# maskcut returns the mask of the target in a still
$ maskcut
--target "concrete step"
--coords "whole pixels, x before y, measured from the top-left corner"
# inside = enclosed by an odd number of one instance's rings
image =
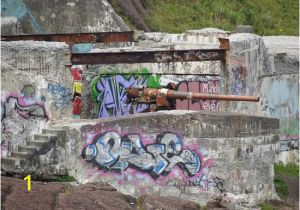
[[[18,147],[18,151],[21,152],[27,152],[31,154],[33,154],[37,152],[39,148],[34,146],[20,145]]]
[[[34,140],[37,140],[50,141],[50,138],[55,137],[56,137],[56,135],[44,134],[34,134]]]
[[[12,152],[12,157],[16,158],[27,159],[31,158],[33,155],[32,153],[24,152],[14,152],[13,154]]]
[[[26,161],[24,158],[13,157],[9,157],[7,158],[1,158],[1,167],[7,168],[8,167],[13,167],[17,166],[24,165]]]
[[[66,131],[62,129],[42,129],[42,134],[47,134],[58,135],[56,136],[61,137],[65,138],[66,134]]]
[[[35,147],[40,148],[45,144],[50,142],[51,141],[36,140],[29,140],[31,141],[27,141],[27,145],[30,146],[31,146]]]

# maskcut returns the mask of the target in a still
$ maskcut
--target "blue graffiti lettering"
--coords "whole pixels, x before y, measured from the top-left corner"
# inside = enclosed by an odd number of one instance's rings
[[[48,84],[48,91],[55,99],[55,103],[56,107],[61,108],[68,106],[71,102],[72,98],[72,92],[70,88],[67,88],[62,85],[58,84]]]
[[[200,171],[201,163],[200,157],[193,151],[183,149],[182,143],[180,137],[173,133],[168,132],[160,134],[156,137],[156,142],[153,144],[143,145],[139,135],[137,134],[129,134],[122,137],[115,131],[108,131],[110,132],[101,133],[94,138],[92,143],[85,146],[82,152],[82,157],[89,162],[91,162],[103,169],[122,171],[130,167],[143,172],[149,173],[153,178],[157,178],[161,175],[164,176],[168,175],[175,165],[182,169],[186,176],[192,176],[196,174]]]

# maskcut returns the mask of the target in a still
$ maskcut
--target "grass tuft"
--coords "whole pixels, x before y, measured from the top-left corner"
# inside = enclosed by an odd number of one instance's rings
[[[298,176],[299,178],[299,166],[297,164],[293,163],[289,163],[285,165],[281,163],[275,163],[274,168],[275,175],[276,174],[280,174],[290,176]]]
[[[64,176],[59,176],[57,180],[55,181],[60,182],[73,182],[77,180],[72,176],[66,175],[62,175]]]
[[[272,204],[266,203],[259,203],[258,205],[261,209],[262,210],[276,210],[279,208],[274,207]]]

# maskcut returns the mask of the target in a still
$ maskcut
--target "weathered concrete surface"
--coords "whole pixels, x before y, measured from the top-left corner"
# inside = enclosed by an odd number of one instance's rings
[[[150,86],[149,80],[155,81],[155,85],[164,86],[171,82],[177,85],[177,89],[185,91],[220,93],[236,95],[252,95],[260,97],[260,103],[234,102],[183,101],[177,100],[176,109],[187,109],[217,111],[225,110],[241,113],[280,118],[280,143],[278,147],[278,158],[287,156],[279,154],[282,151],[298,150],[299,140],[299,56],[298,37],[279,36],[265,37],[247,33],[229,34],[228,32],[216,29],[202,29],[200,30],[190,30],[182,34],[152,33],[145,33],[141,36],[141,40],[130,47],[120,48],[113,48],[114,51],[125,51],[147,49],[180,49],[203,48],[216,48],[219,44],[217,37],[228,37],[230,42],[230,50],[227,58],[227,70],[218,62],[194,62],[155,64],[133,64],[103,65],[93,66],[86,69],[84,75],[86,79],[84,83],[84,88],[82,96],[83,102],[81,118],[98,118],[128,114],[131,105],[125,104],[126,97],[121,90],[130,86],[145,85]],[[297,158],[292,153],[287,159],[277,159],[283,162],[292,161],[298,163]],[[138,112],[143,111],[146,106],[134,110]],[[104,51],[108,49],[95,49],[92,51]],[[211,74],[216,76],[206,76]]]
[[[264,71],[260,73],[259,78],[260,88],[261,104],[260,108],[264,116],[276,117],[280,119],[280,140],[279,148],[280,152],[277,157],[277,161],[285,163],[292,162],[299,164],[299,83],[299,37],[281,36],[272,36],[263,38],[267,51],[267,55],[265,58],[265,64]]]
[[[104,45],[101,49],[94,49],[90,52],[117,51],[146,50],[164,50],[173,49],[177,50],[198,49],[211,49],[220,47],[218,38],[221,37],[225,38],[228,37],[229,33],[225,31],[217,29],[209,29],[195,30],[189,30],[181,34],[172,34],[155,32],[143,33],[138,42],[132,43],[128,47],[128,43],[120,43],[119,47],[116,46],[112,49],[108,49],[108,47]],[[145,68],[149,69],[149,72],[156,74],[181,74],[179,75],[190,74],[194,75],[201,74],[222,74],[222,66],[219,61],[209,62],[206,61],[202,62],[180,62],[158,63],[148,63],[130,64],[110,65],[113,69],[118,69],[119,73],[129,73],[133,70]],[[98,68],[104,67],[100,64]]]
[[[58,42],[20,41],[15,41],[9,42],[1,41],[1,60],[2,70],[8,70],[12,71],[16,69],[36,75],[41,75],[45,76],[49,78],[57,79],[58,81],[69,80],[65,77],[69,72],[68,68],[64,66],[69,63],[68,56],[69,52],[68,45],[64,43]],[[13,67],[14,69],[9,68]]]
[[[274,119],[229,113],[218,113],[183,111],[167,111],[163,112],[133,115],[125,117],[96,120],[73,120],[55,122],[52,127],[63,127],[67,132],[64,161],[59,164],[65,167],[67,172],[74,177],[81,183],[96,181],[104,181],[110,183],[119,191],[136,196],[146,193],[163,196],[168,195],[190,200],[203,205],[215,194],[222,194],[226,192],[230,194],[241,194],[252,199],[254,203],[259,199],[276,198],[273,182],[273,166],[278,135],[279,121]],[[246,207],[253,205],[244,203]],[[37,171],[41,169],[31,167]],[[92,144],[99,145],[95,148]]]
[[[17,19],[17,23],[11,23],[12,28],[18,28],[15,30],[3,30],[4,34],[16,34],[23,33],[27,34],[40,33],[67,33],[84,32],[107,31],[125,31],[129,29],[123,21],[114,11],[110,4],[106,0],[80,1],[69,1],[65,0],[61,1],[44,0],[46,1],[28,0],[11,0],[9,1],[3,1],[1,5],[2,12],[2,16],[7,17],[14,17]],[[5,24],[7,29],[7,24]]]
[[[46,123],[52,120],[68,118],[72,118],[72,105],[73,93],[72,78],[70,70],[64,66],[68,61],[68,45],[61,43],[37,42],[29,41],[19,42],[1,42],[1,123],[1,157],[11,157],[13,152],[17,152],[18,145],[26,145],[26,142],[32,140],[34,134],[41,133],[42,128],[45,127]]]

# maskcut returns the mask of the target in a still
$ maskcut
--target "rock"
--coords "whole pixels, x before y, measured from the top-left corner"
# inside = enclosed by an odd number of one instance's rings
[[[80,205],[80,208],[85,209],[114,209],[118,210],[121,209],[127,209],[125,210],[135,209],[131,203],[135,204],[135,198],[131,197],[132,196],[125,195],[116,191],[116,189],[105,183],[89,183],[73,188],[66,188],[64,192],[59,194],[57,203],[58,209],[77,209]]]
[[[9,210],[13,210],[20,209],[24,210],[37,209],[49,210],[54,208],[56,204],[56,198],[57,194],[61,192],[64,188],[65,184],[59,183],[49,183],[45,185],[41,182],[36,182],[32,181],[31,186],[31,191],[27,191],[27,181],[10,177],[6,177],[2,176],[1,179],[1,197],[2,209]]]
[[[171,196],[165,197],[153,195],[143,195],[137,199],[137,207],[144,210],[160,209],[169,210],[167,209],[178,210],[182,210],[186,209],[193,210],[199,210],[199,205],[193,202],[174,197],[169,197]]]
[[[225,195],[220,202],[220,206],[224,207],[228,209],[232,209],[247,210],[257,209],[256,204],[257,206],[256,200],[253,195],[249,194],[242,194],[236,195],[232,193],[226,193]]]

